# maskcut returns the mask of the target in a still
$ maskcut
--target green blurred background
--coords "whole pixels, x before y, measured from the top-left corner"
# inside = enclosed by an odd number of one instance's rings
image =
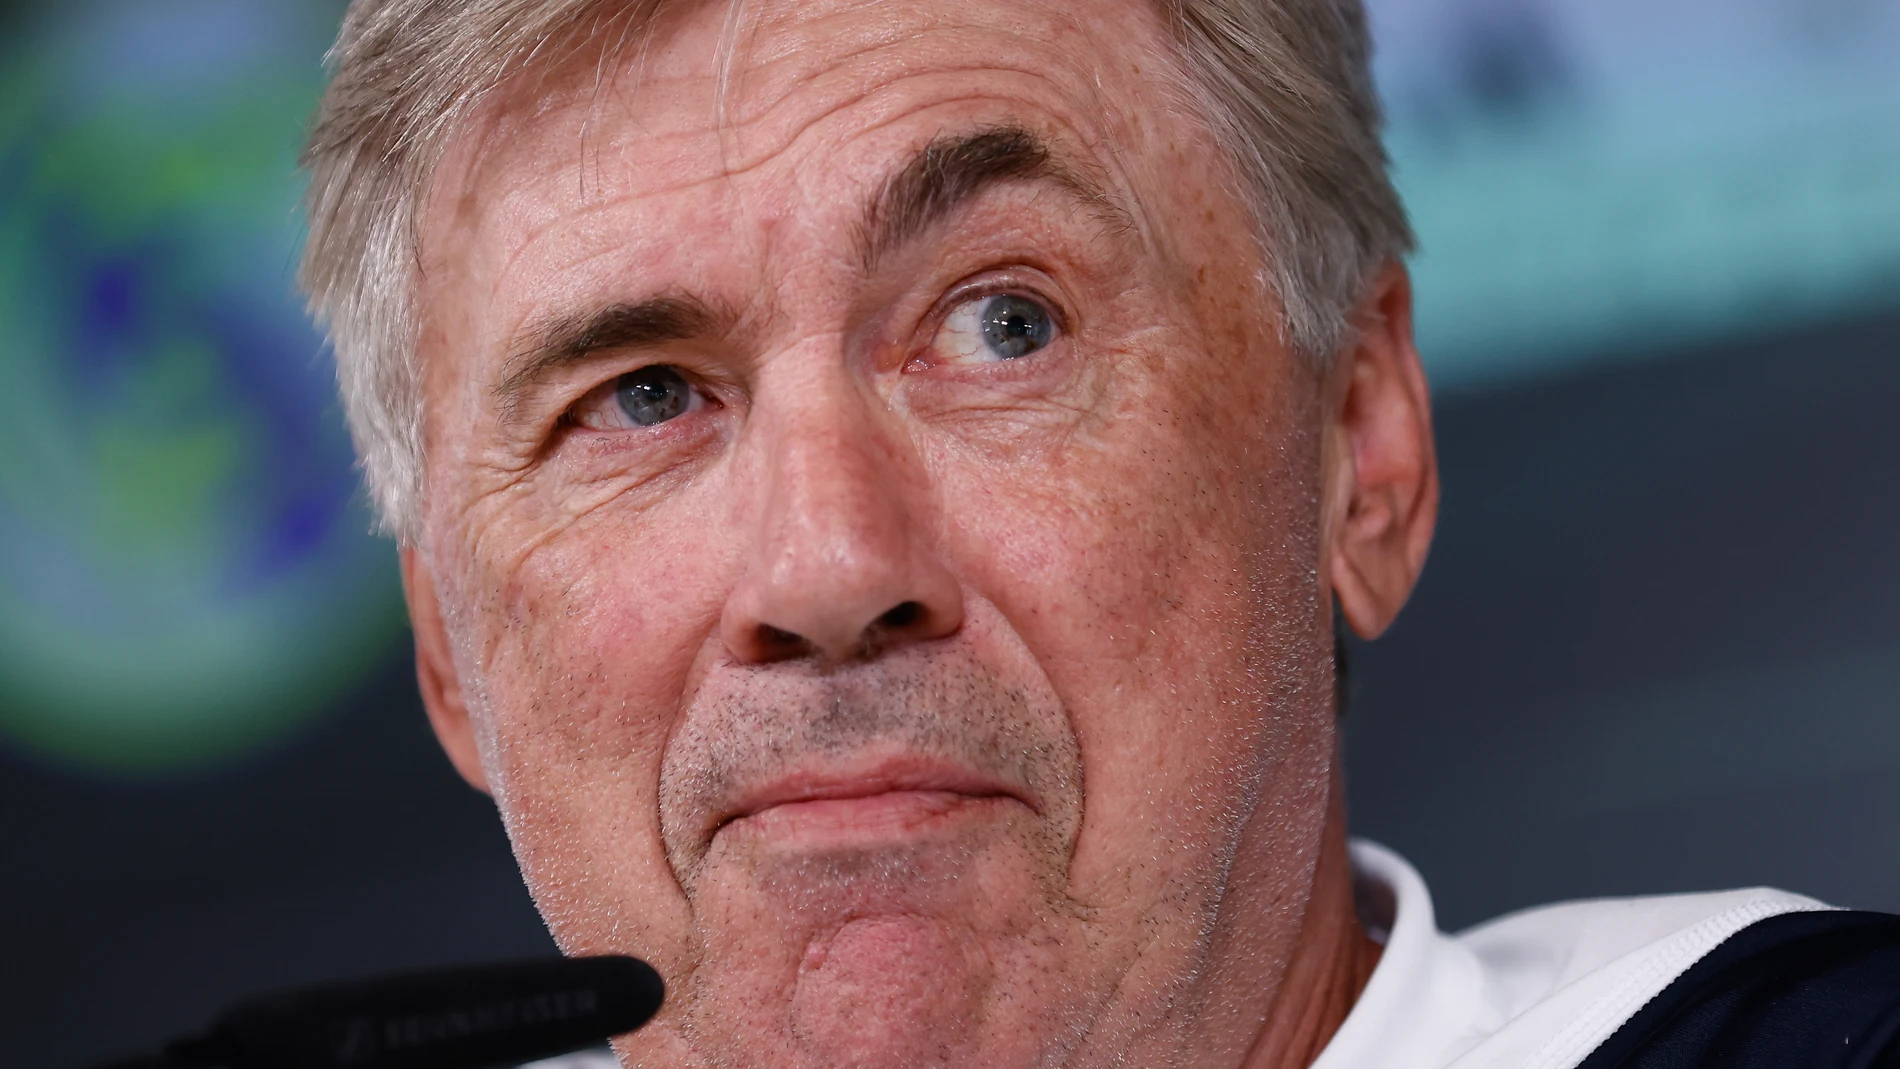
[[[319,715],[399,643],[402,628],[389,547],[369,538],[325,355],[291,288],[299,239],[295,166],[301,128],[321,84],[316,60],[339,15],[337,4],[80,4],[16,9],[0,53],[0,376],[0,595],[0,733],[15,750],[50,764],[110,777],[185,776],[259,752]]]

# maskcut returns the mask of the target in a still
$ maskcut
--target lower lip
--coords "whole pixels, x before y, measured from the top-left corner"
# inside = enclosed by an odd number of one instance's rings
[[[731,822],[722,830],[797,842],[807,845],[859,843],[878,840],[913,839],[967,819],[995,816],[1007,806],[1021,804],[1007,795],[977,796],[948,791],[898,790],[857,797],[816,799],[778,804]]]

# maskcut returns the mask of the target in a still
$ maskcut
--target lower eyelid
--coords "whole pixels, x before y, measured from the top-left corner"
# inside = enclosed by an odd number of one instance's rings
[[[603,428],[592,428],[576,424],[565,429],[564,433],[550,440],[551,451],[560,451],[563,440],[571,444],[582,464],[609,463],[617,465],[670,467],[682,462],[685,456],[697,452],[707,440],[722,436],[717,423],[706,419],[715,404],[702,404],[674,419],[648,426],[627,424]]]

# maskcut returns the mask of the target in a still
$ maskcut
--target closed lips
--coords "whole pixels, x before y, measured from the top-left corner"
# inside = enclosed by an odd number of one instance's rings
[[[898,793],[937,794],[970,799],[1014,799],[1034,811],[1038,808],[1022,789],[999,779],[959,768],[929,767],[902,770],[884,769],[860,775],[797,775],[778,780],[746,793],[716,822],[715,832],[726,825],[783,805],[821,801],[848,801]]]

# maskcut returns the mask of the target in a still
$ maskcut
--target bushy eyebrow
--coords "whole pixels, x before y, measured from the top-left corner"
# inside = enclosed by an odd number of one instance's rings
[[[861,265],[868,275],[881,257],[917,237],[993,186],[1012,181],[1047,181],[1055,183],[1092,208],[1113,217],[1118,225],[1125,222],[1125,214],[1100,187],[1056,159],[1045,141],[1021,127],[998,127],[938,138],[921,149],[889,177],[866,206],[860,226],[859,249]]]

